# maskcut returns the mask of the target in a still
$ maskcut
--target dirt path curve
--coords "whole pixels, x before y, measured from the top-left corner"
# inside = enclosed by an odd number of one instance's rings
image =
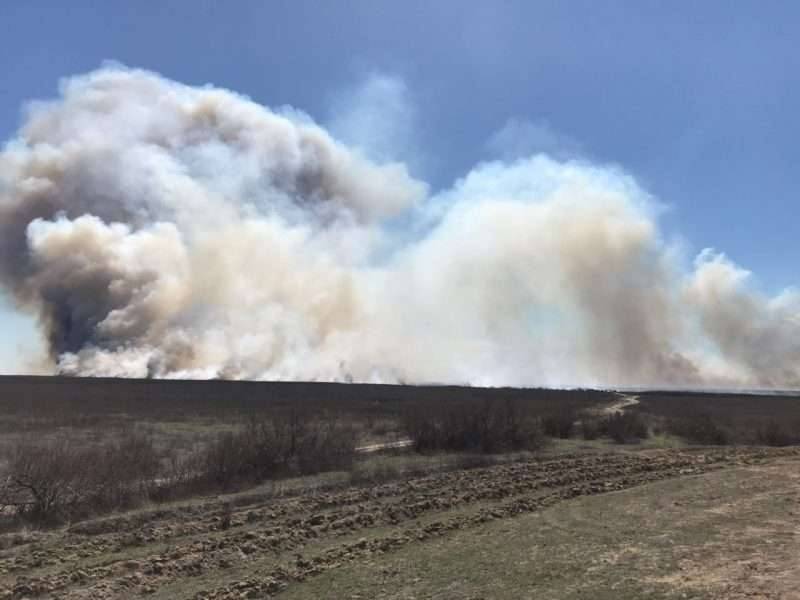
[[[602,412],[607,415],[623,413],[626,408],[639,404],[639,396],[634,394],[617,392],[616,394],[618,398],[615,402],[608,406],[603,408]]]

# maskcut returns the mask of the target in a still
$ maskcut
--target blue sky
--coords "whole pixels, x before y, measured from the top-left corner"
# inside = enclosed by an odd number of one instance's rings
[[[190,84],[211,83],[240,92],[267,106],[291,104],[324,123],[331,121],[352,89],[370,73],[382,73],[401,81],[414,107],[411,167],[435,189],[445,187],[475,164],[495,154],[494,146],[521,145],[521,151],[578,152],[594,160],[619,164],[670,208],[661,219],[667,233],[685,238],[693,251],[712,246],[754,272],[760,285],[769,292],[799,282],[800,237],[796,218],[800,125],[800,59],[796,38],[800,6],[792,2],[493,2],[227,2],[51,2],[9,0],[0,4],[0,139],[10,139],[20,122],[22,105],[29,99],[54,96],[59,78],[93,69],[109,58]],[[0,348],[0,364],[12,367],[19,343],[31,344],[30,324],[0,303],[0,324],[5,338]]]

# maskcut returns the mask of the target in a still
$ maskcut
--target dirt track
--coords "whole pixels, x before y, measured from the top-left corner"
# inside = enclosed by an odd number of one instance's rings
[[[633,394],[617,393],[618,398],[616,401],[602,409],[603,414],[611,415],[612,414],[619,414],[624,412],[626,408],[639,404],[639,397]]]
[[[224,502],[218,499],[82,524],[70,530],[34,536],[33,541],[7,549],[0,554],[0,600],[30,598],[125,598],[142,595],[176,598],[219,599],[269,597],[314,574],[456,531],[538,510],[578,496],[611,492],[663,479],[686,476],[787,455],[800,456],[800,450],[734,449],[699,449],[571,456],[434,475],[401,482],[276,499],[253,497],[227,512]]]
[[[363,454],[368,454],[388,450],[404,449],[413,445],[413,440],[409,439],[403,439],[391,442],[377,443],[356,447],[355,452]]]

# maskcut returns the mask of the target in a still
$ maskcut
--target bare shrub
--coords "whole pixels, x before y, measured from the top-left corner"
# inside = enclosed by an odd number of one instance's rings
[[[709,445],[725,445],[733,443],[733,436],[708,413],[701,413],[682,418],[672,418],[666,421],[666,430],[670,433],[683,438],[691,443]]]
[[[91,509],[98,510],[120,509],[135,506],[148,497],[161,468],[162,457],[156,449],[152,437],[134,430],[123,431],[117,439],[109,441],[87,451],[87,458],[92,461],[90,465],[91,471],[87,482],[89,486]]]
[[[316,421],[310,423],[304,430],[302,436],[296,441],[295,454],[298,471],[302,474],[307,474],[340,469],[349,469],[352,465],[355,454],[356,436],[352,426],[338,421]]]
[[[150,437],[131,430],[124,432],[117,438],[96,444],[91,444],[62,437],[44,441],[28,438],[15,445],[8,456],[7,477],[0,493],[2,502],[14,509],[18,515],[31,522],[42,525],[48,525],[101,512],[134,506],[146,499],[160,468],[161,458]]]
[[[756,442],[761,445],[772,446],[787,446],[800,443],[798,428],[785,425],[774,419],[770,419],[765,422],[760,424],[756,430]]]
[[[522,411],[517,403],[510,401],[501,402],[485,400],[472,402],[446,403],[432,403],[422,409],[410,410],[405,413],[403,420],[405,429],[412,440],[416,451],[423,452],[444,450],[455,451],[477,451],[485,453],[494,453],[512,450],[535,449],[542,445],[542,436],[538,420]]]
[[[604,430],[603,423],[599,417],[591,413],[585,412],[580,417],[580,425],[581,435],[583,439],[589,441],[598,439],[603,434]]]
[[[786,446],[800,444],[800,423],[789,420],[781,421],[773,417],[752,417],[748,419],[740,418],[732,421],[704,412],[681,417],[674,417],[666,421],[666,429],[671,433],[679,436],[692,443],[708,445],[751,444],[770,446]]]
[[[227,490],[247,473],[249,465],[252,461],[252,448],[249,441],[243,433],[227,432],[218,435],[216,439],[203,451],[202,462],[199,466],[202,470],[202,477],[223,490]]]
[[[337,469],[349,469],[355,453],[355,432],[351,426],[335,421],[304,421],[292,418],[274,418],[250,421],[238,431],[220,434],[203,452],[199,464],[199,475],[215,486],[224,489],[294,473],[308,474]]]
[[[635,411],[625,411],[609,415],[604,421],[603,428],[608,436],[617,443],[623,444],[635,442],[648,437],[648,426],[642,415]]]
[[[709,393],[670,391],[655,391],[639,393],[639,409],[661,420],[669,433],[679,436],[692,443],[708,445],[741,444],[777,445],[800,444],[800,397],[796,394],[779,394],[757,395],[746,393]]]
[[[26,440],[21,442],[13,449],[9,458],[6,492],[20,515],[33,522],[44,524],[54,524],[68,517],[70,513],[86,499],[90,483],[90,470],[92,466],[87,451],[66,440],[60,440],[41,443]]]
[[[547,436],[556,438],[567,439],[571,437],[574,431],[577,418],[575,410],[570,405],[566,405],[545,415],[542,420],[542,424],[544,432]]]

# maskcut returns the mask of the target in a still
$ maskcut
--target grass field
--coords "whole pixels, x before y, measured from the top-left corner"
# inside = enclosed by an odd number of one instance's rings
[[[369,486],[350,486],[331,480],[329,487],[299,486],[202,499],[85,523],[70,528],[3,537],[7,548],[0,555],[0,598],[125,598],[145,595],[155,598],[399,598],[548,598],[735,597],[732,593],[769,592],[776,598],[791,598],[798,531],[800,451],[793,449],[740,449],[644,450],[553,455],[475,469],[452,471]]]
[[[164,599],[303,598],[484,598],[800,598],[796,558],[800,545],[800,448],[777,439],[782,447],[740,445],[752,435],[756,440],[764,423],[779,420],[790,432],[800,413],[798,398],[667,393],[617,394],[606,392],[312,384],[257,384],[177,382],[0,378],[0,451],[11,457],[3,472],[14,475],[14,448],[68,449],[67,459],[48,472],[62,494],[78,485],[117,485],[119,493],[147,490],[118,503],[66,505],[60,521],[38,522],[8,513],[0,539],[0,600],[31,598],[110,599],[145,597]],[[294,462],[227,487],[185,485],[176,493],[167,467],[178,451],[251,466],[270,454],[273,443],[314,439],[319,458],[336,445],[319,446],[330,423],[342,423],[357,433],[348,445],[419,435],[442,446],[358,455],[313,470]],[[691,421],[699,415],[742,438],[728,437],[726,446],[702,446],[671,432],[670,423]],[[149,471],[125,480],[81,478],[107,461],[112,473],[127,472],[143,460],[128,460],[133,450],[156,460]],[[612,425],[644,430],[616,442]],[[201,473],[185,472],[184,484],[201,480]],[[64,464],[78,473],[61,478]]]
[[[796,568],[800,545],[800,461],[795,457],[663,481],[623,491],[572,499],[543,510],[509,519],[499,519],[468,529],[330,571],[288,589],[285,598],[379,598],[394,599],[431,598],[563,599],[716,598],[800,598],[800,569]]]

